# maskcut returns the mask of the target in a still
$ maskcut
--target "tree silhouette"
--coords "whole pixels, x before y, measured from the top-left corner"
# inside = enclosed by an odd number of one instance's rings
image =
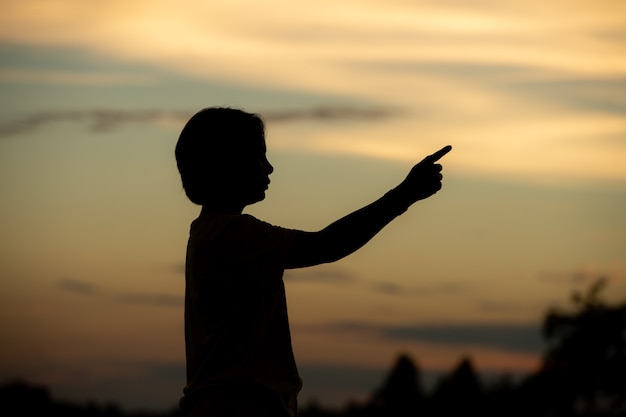
[[[453,416],[464,415],[481,415],[481,410],[482,402],[484,394],[484,390],[470,358],[464,357],[450,375],[442,378],[432,394],[431,405],[431,411],[433,415]]]
[[[410,357],[405,354],[403,354],[398,357],[394,366],[380,389],[374,393],[371,401],[370,408],[377,411],[378,415],[382,415],[392,417],[411,416],[415,416],[422,407],[423,401],[423,392],[420,383],[420,376],[418,368]]]
[[[607,305],[599,296],[606,284],[606,280],[602,279],[593,284],[586,294],[574,293],[572,300],[575,306],[574,311],[563,311],[554,309],[547,314],[543,323],[543,334],[549,346],[538,374],[529,380],[528,387],[537,402],[552,415],[591,415],[614,416],[626,414],[626,303],[614,306]]]
[[[0,389],[0,412],[4,415],[8,416],[27,415],[45,415],[53,409],[54,405],[47,387],[29,384],[20,380],[16,380],[5,383]]]

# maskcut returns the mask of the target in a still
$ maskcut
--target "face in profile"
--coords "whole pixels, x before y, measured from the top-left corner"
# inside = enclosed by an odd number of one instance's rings
[[[229,193],[232,198],[237,200],[238,204],[249,205],[264,200],[266,191],[269,187],[270,181],[269,177],[274,169],[268,160],[266,154],[265,137],[261,134],[250,143],[238,152],[233,161],[228,168],[232,180],[230,187]]]
[[[267,159],[264,139],[262,149],[256,152],[248,158],[246,158],[246,164],[243,171],[245,175],[242,182],[242,194],[245,195],[245,204],[251,204],[264,200],[266,190],[268,190],[270,182],[269,175],[273,172],[274,168]]]

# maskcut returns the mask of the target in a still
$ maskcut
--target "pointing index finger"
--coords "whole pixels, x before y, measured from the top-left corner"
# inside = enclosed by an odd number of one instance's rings
[[[448,145],[438,151],[434,153],[426,158],[429,162],[433,163],[437,161],[447,154],[449,152],[452,150],[452,146]]]

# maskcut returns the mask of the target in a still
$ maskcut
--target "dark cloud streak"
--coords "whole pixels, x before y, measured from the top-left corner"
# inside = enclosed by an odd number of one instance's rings
[[[61,278],[58,283],[59,288],[71,292],[84,295],[93,295],[98,293],[98,289],[96,285],[90,283],[69,278]]]
[[[543,349],[538,326],[525,324],[494,324],[422,325],[391,326],[382,329],[383,336],[389,339],[400,340],[419,340],[431,342],[458,345],[474,345],[528,353],[540,353]]]
[[[379,293],[389,295],[403,295],[420,296],[460,294],[465,293],[471,290],[471,285],[463,282],[448,281],[430,285],[407,286],[391,282],[377,282],[372,284],[372,290]]]
[[[123,292],[115,293],[111,293],[100,290],[95,284],[75,279],[64,278],[59,280],[58,287],[62,290],[76,294],[86,296],[96,296],[127,304],[138,305],[147,305],[161,307],[182,307],[184,304],[184,297],[171,294],[156,293]]]
[[[347,321],[332,323],[327,325],[302,327],[302,331],[317,331],[328,332],[345,335],[358,335],[363,338],[372,337],[384,339],[390,341],[408,341],[434,343],[459,346],[471,346],[505,350],[518,353],[535,354],[542,352],[544,347],[539,326],[534,324],[507,323],[485,324],[462,323],[458,324],[375,324],[360,322]]]
[[[114,296],[114,299],[126,303],[138,305],[144,304],[147,305],[170,307],[182,307],[184,303],[183,297],[179,296],[167,294],[147,293],[119,293]]]
[[[102,132],[109,131],[123,124],[134,123],[148,123],[155,122],[167,119],[180,120],[187,118],[189,114],[185,112],[171,111],[141,110],[78,110],[56,111],[40,112],[18,119],[0,125],[0,137],[6,137],[24,133],[41,128],[56,122],[89,123],[90,130],[94,132]]]
[[[290,270],[285,271],[285,279],[289,282],[312,282],[335,283],[352,283],[356,281],[356,279],[350,272],[340,268],[311,268],[313,269]]]
[[[167,110],[129,110],[94,109],[90,110],[72,110],[39,112],[0,124],[0,137],[9,137],[43,128],[56,122],[87,123],[91,131],[96,133],[110,131],[123,125],[136,123],[146,124],[164,121],[169,121],[183,125],[193,113],[188,111]],[[310,109],[278,110],[263,112],[262,116],[267,122],[276,123],[292,122],[310,120],[314,121],[351,120],[364,120],[371,121],[390,117],[399,114],[398,110],[380,107],[359,108],[355,107],[319,107]]]

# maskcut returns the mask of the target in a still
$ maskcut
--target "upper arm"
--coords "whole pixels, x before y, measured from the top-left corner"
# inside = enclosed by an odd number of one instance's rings
[[[307,267],[335,261],[344,256],[337,247],[336,242],[333,242],[326,238],[326,234],[321,231],[317,232],[312,232],[298,231],[293,238],[291,246],[287,254],[285,264],[285,268],[289,269]]]
[[[386,225],[406,208],[403,202],[398,203],[396,194],[388,193],[386,195],[372,203],[343,217],[317,232],[297,232],[293,239],[292,244],[286,258],[285,268],[295,268],[316,265],[336,261],[354,252],[364,245]]]

